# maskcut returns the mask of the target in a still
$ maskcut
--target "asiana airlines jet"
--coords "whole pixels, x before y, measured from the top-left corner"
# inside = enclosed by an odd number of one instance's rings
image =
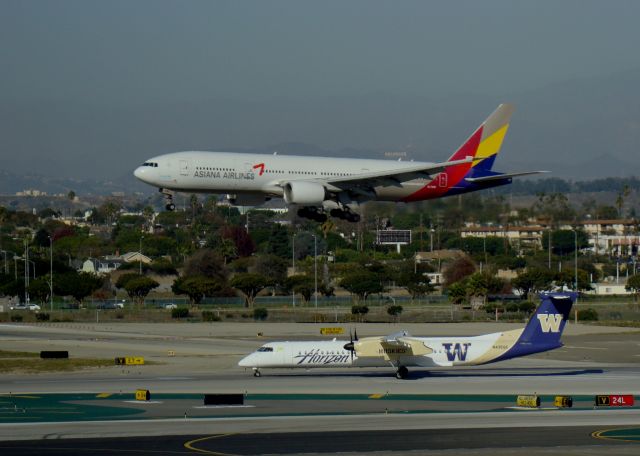
[[[397,379],[405,379],[408,374],[408,366],[426,369],[438,367],[469,366],[486,364],[556,349],[563,345],[560,339],[576,297],[576,293],[542,293],[541,303],[524,328],[476,336],[448,337],[414,337],[405,332],[379,337],[369,337],[352,340],[268,342],[241,360],[239,366],[253,369],[254,375],[260,377],[262,368],[350,368],[395,367]]]
[[[299,216],[322,222],[327,221],[327,215],[354,222],[359,221],[358,206],[368,201],[414,202],[476,191],[511,183],[513,177],[538,173],[543,171],[508,173],[492,171],[493,165],[508,129],[513,107],[509,104],[501,104],[477,129],[447,161],[439,163],[308,156],[254,154],[221,152],[184,151],[157,156],[146,161],[134,171],[135,178],[157,187],[165,195],[166,210],[175,210],[173,198],[175,192],[226,194],[232,205],[257,206],[274,197],[283,197],[287,205],[296,207]]]

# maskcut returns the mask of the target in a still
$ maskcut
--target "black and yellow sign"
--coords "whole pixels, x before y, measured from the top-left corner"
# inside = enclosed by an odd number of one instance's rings
[[[610,396],[608,395],[597,395],[595,398],[595,405],[598,406],[610,406]]]
[[[595,398],[595,405],[605,407],[630,407],[634,405],[634,395],[616,394],[614,395],[597,395]]]
[[[116,357],[115,360],[115,364],[118,365],[144,365],[144,358],[142,357]]]
[[[320,329],[320,333],[323,335],[341,335],[344,333],[344,329],[341,327],[324,327]]]
[[[517,406],[522,407],[535,408],[540,407],[540,400],[539,396],[535,395],[519,395],[517,398]]]
[[[149,401],[150,399],[150,394],[149,390],[136,390],[135,397],[136,401]]]
[[[572,397],[568,396],[556,396],[554,399],[554,406],[560,408],[571,408],[573,404],[573,400]]]

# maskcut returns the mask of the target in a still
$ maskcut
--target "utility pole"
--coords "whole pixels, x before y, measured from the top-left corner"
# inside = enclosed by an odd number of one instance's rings
[[[294,276],[295,274],[295,237],[296,233],[294,231],[292,238],[292,270]],[[295,291],[296,290],[292,289],[292,306],[295,307]]]
[[[575,255],[574,259],[575,263],[575,285],[576,297],[574,314],[575,320],[576,325],[578,321],[578,311],[577,307],[579,290],[578,285],[578,264],[577,260],[578,256],[577,231],[578,230],[574,230],[574,239],[575,243],[574,245],[575,251]]]
[[[141,236],[139,240],[139,275],[142,275],[142,241],[144,237],[145,236]]]
[[[318,305],[318,301],[317,272],[317,237],[314,233],[313,237],[314,239],[314,282],[315,294],[314,298],[316,310],[317,310]]]
[[[50,310],[53,311],[53,274],[52,249],[53,241],[51,236],[49,236],[50,246]]]

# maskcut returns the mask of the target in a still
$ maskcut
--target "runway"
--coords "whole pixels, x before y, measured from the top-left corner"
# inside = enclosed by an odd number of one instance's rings
[[[591,437],[591,433],[640,423],[640,408],[593,410],[594,394],[639,394],[640,333],[619,328],[575,326],[567,329],[566,347],[552,352],[493,365],[459,369],[412,370],[407,380],[396,380],[391,368],[304,371],[283,369],[265,370],[259,379],[236,365],[239,358],[270,339],[319,339],[318,325],[215,324],[117,325],[0,325],[0,342],[5,350],[69,349],[71,356],[93,357],[142,356],[153,364],[64,373],[29,374],[13,373],[0,377],[1,397],[61,394],[61,409],[86,402],[88,411],[106,405],[94,396],[102,394],[121,409],[135,409],[98,419],[85,416],[75,423],[72,410],[65,419],[46,417],[30,424],[14,416],[0,423],[0,439],[8,454],[86,454],[101,446],[101,454],[121,454],[125,448],[111,438],[115,437],[158,436],[156,454],[207,452],[230,454],[277,454],[342,452],[409,451],[473,448],[476,454],[507,454],[515,448],[537,446],[549,454],[549,448],[561,448],[564,455],[606,450],[609,454],[636,454],[627,449],[637,444]],[[247,408],[213,410],[202,408],[202,395],[206,393],[241,393],[247,396]],[[430,334],[441,333],[474,334],[512,328],[517,325],[469,324],[465,325],[427,325]],[[550,410],[524,411],[512,410],[515,395],[535,393],[544,397],[543,407]],[[554,394],[575,396],[576,410],[551,410],[550,403]],[[383,334],[394,330],[393,325],[358,325],[359,335]],[[133,392],[139,388],[151,390],[153,404],[133,404]],[[194,440],[221,434],[243,435],[243,438],[228,436],[201,440],[203,447],[183,447],[190,437]],[[64,395],[86,393],[90,398],[67,400]],[[489,438],[490,432],[477,429],[488,429],[503,439]],[[141,451],[137,444],[125,452]],[[380,442],[371,438],[386,435]],[[8,442],[25,438],[24,443]]]

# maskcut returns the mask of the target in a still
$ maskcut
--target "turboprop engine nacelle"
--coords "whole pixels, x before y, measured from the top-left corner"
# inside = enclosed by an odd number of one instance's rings
[[[284,188],[284,196],[285,202],[289,204],[310,205],[321,205],[325,199],[326,191],[324,186],[318,183],[301,181],[294,181],[286,184]]]

